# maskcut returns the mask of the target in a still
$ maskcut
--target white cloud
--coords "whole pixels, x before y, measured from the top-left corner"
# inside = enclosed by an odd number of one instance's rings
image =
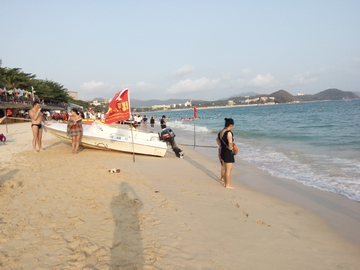
[[[111,87],[110,84],[102,82],[103,81],[97,82],[93,80],[91,81],[82,83],[80,87],[81,89],[90,91],[102,89]]]
[[[241,88],[245,87],[246,86],[246,82],[245,79],[240,78],[240,80],[239,78],[235,84],[236,87]]]
[[[295,75],[292,81],[295,84],[308,84],[313,83],[317,81],[317,76],[316,78],[315,74],[311,74],[311,72],[306,72],[301,74]]]
[[[177,77],[182,77],[193,72],[195,70],[192,66],[188,65],[186,65],[182,67],[173,73],[174,76]]]
[[[256,76],[256,77],[249,81],[249,86],[258,86],[256,87],[263,86],[269,86],[273,84],[274,82],[275,81],[273,76],[269,73],[263,75],[260,74]]]
[[[231,73],[226,73],[228,74],[223,74],[222,79],[227,80],[231,78]]]
[[[300,85],[304,84],[308,84],[317,82],[320,78],[321,77],[327,74],[333,70],[334,69],[330,67],[331,68],[320,68],[319,70],[315,71],[309,71],[295,75],[293,78],[292,83],[295,84],[300,84]]]
[[[241,71],[243,77],[245,78],[249,78],[252,74],[252,73],[251,69],[247,68],[243,69]]]
[[[204,77],[203,78],[195,80],[188,79],[182,80],[176,84],[167,89],[165,93],[172,94],[185,93],[194,92],[198,92],[207,90],[211,89],[216,86],[219,82],[219,79],[210,80]]]
[[[130,84],[126,87],[131,88],[138,91],[146,91],[154,89],[158,86],[150,83],[147,83],[143,81],[141,81],[139,82],[134,84]]]
[[[100,97],[105,98],[113,98],[114,95],[125,88],[129,88],[132,98],[143,98],[147,94],[151,93],[159,87],[153,84],[142,81],[135,83],[131,83],[119,85],[115,86],[101,81],[97,82],[93,80],[91,81],[82,83],[80,87],[79,93],[81,93],[81,97],[86,100],[90,100],[94,98]]]

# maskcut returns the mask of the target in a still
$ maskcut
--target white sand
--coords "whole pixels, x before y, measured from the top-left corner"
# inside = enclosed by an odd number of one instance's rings
[[[86,149],[75,155],[70,154],[71,147],[46,133],[43,146],[47,150],[37,154],[32,152],[31,140],[32,136],[29,123],[9,125],[9,134],[4,135],[17,141],[0,147],[1,164],[0,179],[0,269],[360,269],[360,247],[346,241],[331,229],[322,219],[303,208],[247,188],[235,182],[236,190],[228,190],[222,187],[219,181],[219,164],[190,149],[186,149],[186,159],[177,159],[171,151],[163,158],[136,156],[136,163],[132,163],[132,155]],[[111,174],[107,171],[112,168],[121,168],[121,173]],[[245,177],[257,177],[256,173],[247,172]],[[5,125],[0,125],[0,133],[5,133]],[[240,175],[244,172],[233,172]]]

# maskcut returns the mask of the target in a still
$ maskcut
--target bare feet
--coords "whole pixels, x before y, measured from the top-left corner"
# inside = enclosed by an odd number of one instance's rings
[[[33,149],[34,154],[35,153],[37,153],[39,152],[35,149]]]
[[[46,151],[43,149],[39,149],[39,152]]]
[[[226,188],[231,189],[235,189],[235,187],[229,186],[223,186]]]
[[[221,182],[224,182],[224,179],[221,179]]]

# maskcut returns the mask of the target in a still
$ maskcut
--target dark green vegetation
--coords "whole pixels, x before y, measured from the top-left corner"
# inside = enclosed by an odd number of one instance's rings
[[[33,87],[35,94],[38,98],[50,101],[63,102],[76,104],[85,107],[89,107],[88,103],[83,101],[75,100],[68,95],[67,90],[64,86],[59,83],[50,80],[46,80],[36,79],[36,74],[27,73],[23,72],[20,68],[4,68],[0,66],[0,88],[5,88],[5,86],[7,90],[18,89],[25,90],[31,92]]]

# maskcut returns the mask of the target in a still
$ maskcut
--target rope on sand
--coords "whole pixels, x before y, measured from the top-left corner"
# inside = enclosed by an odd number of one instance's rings
[[[199,145],[195,145],[196,148],[197,147],[212,148],[218,148],[218,146],[207,146]],[[192,143],[192,145],[188,144],[180,144],[179,142],[179,145],[188,146],[194,146]]]

